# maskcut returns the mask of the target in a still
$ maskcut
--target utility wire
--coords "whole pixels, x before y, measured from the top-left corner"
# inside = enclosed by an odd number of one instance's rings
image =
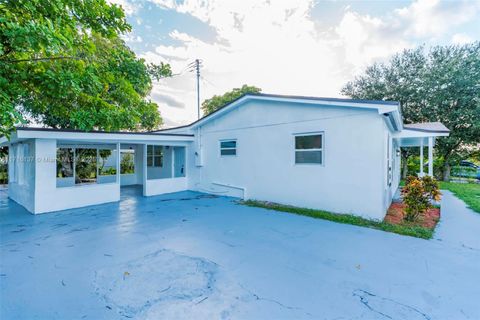
[[[214,87],[218,89],[222,89],[220,88],[214,84],[214,83],[207,79],[203,76],[201,76],[201,79],[205,81]]]

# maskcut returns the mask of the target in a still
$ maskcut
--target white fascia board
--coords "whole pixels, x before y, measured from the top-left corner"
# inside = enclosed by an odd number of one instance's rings
[[[445,132],[435,132],[433,131],[429,132],[425,131],[421,131],[406,129],[404,128],[403,130],[393,135],[394,138],[417,138],[434,137],[438,137],[449,136],[449,133]]]
[[[185,125],[187,126],[184,126],[173,128],[164,129],[156,131],[152,131],[159,134],[165,133],[184,134],[194,134],[194,131],[192,130],[190,125]]]
[[[254,100],[258,100],[277,101],[294,103],[305,104],[313,104],[320,105],[337,106],[357,108],[374,109],[378,110],[378,113],[381,114],[391,112],[399,109],[395,106],[391,105],[385,105],[379,104],[350,102],[334,101],[315,99],[309,99],[301,98],[303,99],[293,98],[285,98],[262,96],[246,96],[246,98],[250,98]]]
[[[63,141],[68,140],[91,142],[99,141],[100,142],[112,141],[124,143],[153,143],[151,144],[169,142],[192,142],[195,138],[191,136],[148,134],[109,133],[74,132],[62,131],[47,131],[25,130],[17,130],[17,139],[54,139]]]
[[[397,132],[401,132],[404,128],[403,127],[403,119],[397,107],[396,110],[391,111],[390,115],[391,113],[392,115],[394,123],[395,122],[398,129]]]

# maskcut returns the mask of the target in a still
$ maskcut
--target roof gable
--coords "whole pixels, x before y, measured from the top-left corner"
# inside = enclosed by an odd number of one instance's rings
[[[204,117],[199,119],[188,125],[167,129],[157,131],[157,132],[181,129],[182,128],[189,129],[193,129],[225,114],[231,110],[242,105],[248,101],[256,100],[259,101],[270,101],[287,102],[325,106],[346,107],[368,109],[374,109],[380,114],[388,114],[393,126],[397,130],[402,130],[402,119],[400,111],[400,106],[399,102],[393,101],[371,100],[365,100],[338,98],[315,97],[303,96],[284,95],[257,93],[257,94],[248,93],[243,95]]]

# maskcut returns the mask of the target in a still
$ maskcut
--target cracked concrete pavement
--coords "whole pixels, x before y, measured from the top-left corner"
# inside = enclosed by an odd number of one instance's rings
[[[435,239],[429,241],[364,228],[238,205],[233,199],[188,192],[149,198],[139,197],[136,188],[124,189],[121,202],[35,216],[29,214],[21,207],[6,198],[6,190],[0,190],[0,318],[5,319],[194,319],[465,319],[480,319],[479,299],[480,249],[476,235],[480,229],[480,215],[466,208],[461,201],[447,193],[442,206],[443,214]]]

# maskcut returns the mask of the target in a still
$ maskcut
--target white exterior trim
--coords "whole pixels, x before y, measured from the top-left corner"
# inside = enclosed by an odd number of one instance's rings
[[[22,130],[22,128],[18,128],[15,133],[11,138],[11,141],[26,139],[48,139],[69,140],[83,142],[102,142],[114,141],[120,143],[136,143],[161,144],[165,142],[191,142],[195,139],[193,135],[161,134],[131,133],[105,133],[101,132],[61,131],[50,130],[46,131],[40,129],[38,130],[31,129],[27,130]]]

